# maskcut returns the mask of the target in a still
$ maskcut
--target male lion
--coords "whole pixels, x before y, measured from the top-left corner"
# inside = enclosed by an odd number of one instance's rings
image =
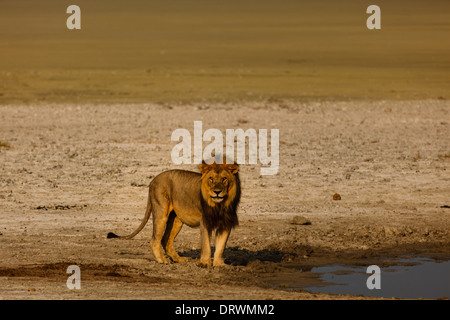
[[[110,232],[106,238],[115,238],[130,239],[139,233],[145,225],[153,211],[153,233],[151,241],[151,247],[156,260],[160,263],[168,263],[169,261],[163,254],[161,250],[161,243],[169,257],[175,262],[183,262],[187,258],[181,258],[174,249],[173,242],[184,223],[193,228],[200,226],[201,242],[201,250],[200,267],[211,267],[211,253],[210,242],[212,231],[216,232],[216,242],[214,255],[213,266],[224,265],[223,252],[230,233],[231,229],[238,225],[237,208],[240,200],[241,190],[237,164],[209,164],[203,163],[199,166],[201,173],[181,170],[172,170],[161,173],[150,182],[147,209],[141,225],[132,233],[126,236],[118,236]]]

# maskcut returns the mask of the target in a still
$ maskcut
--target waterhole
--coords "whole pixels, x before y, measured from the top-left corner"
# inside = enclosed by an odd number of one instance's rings
[[[418,298],[431,299],[450,297],[450,261],[437,261],[425,258],[408,259],[396,260],[394,266],[384,267],[380,266],[380,271],[378,281],[380,289],[376,288],[369,289],[367,283],[369,278],[370,283],[375,283],[373,276],[377,276],[371,272],[367,273],[367,267],[347,267],[340,265],[335,265],[316,267],[308,271],[318,275],[322,285],[311,287],[307,287],[301,288],[314,293],[345,294],[368,296],[366,297],[372,297],[418,299]],[[369,284],[370,287],[374,286]]]

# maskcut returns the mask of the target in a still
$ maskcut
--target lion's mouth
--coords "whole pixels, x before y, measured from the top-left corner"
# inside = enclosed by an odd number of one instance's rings
[[[223,195],[222,197],[217,195],[218,196],[211,196],[212,201],[218,203],[218,202],[222,202],[225,197]]]

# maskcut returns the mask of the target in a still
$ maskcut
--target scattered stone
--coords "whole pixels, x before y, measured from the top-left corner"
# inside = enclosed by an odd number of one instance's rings
[[[11,146],[8,142],[2,141],[0,141],[0,149],[5,148],[7,150],[8,150],[12,147]]]
[[[39,206],[35,207],[36,210],[46,210],[44,211],[51,210],[63,210],[78,209],[82,209],[87,207],[87,204],[83,204],[81,205],[53,205],[45,206],[47,205]]]
[[[148,187],[148,184],[147,183],[143,183],[137,182],[133,181],[135,182],[131,182],[131,186],[136,187]]]
[[[341,198],[340,194],[336,193],[333,195],[333,200],[341,200]]]
[[[291,224],[298,225],[311,225],[311,221],[304,217],[300,216],[296,216],[291,220]]]

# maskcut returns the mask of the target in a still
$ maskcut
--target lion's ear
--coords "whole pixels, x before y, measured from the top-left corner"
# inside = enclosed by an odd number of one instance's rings
[[[204,174],[210,171],[211,170],[211,166],[205,163],[203,163],[199,165],[199,168],[202,174]]]
[[[227,165],[227,169],[230,173],[234,174],[238,173],[239,169],[239,166],[235,164],[229,164],[231,165]]]

